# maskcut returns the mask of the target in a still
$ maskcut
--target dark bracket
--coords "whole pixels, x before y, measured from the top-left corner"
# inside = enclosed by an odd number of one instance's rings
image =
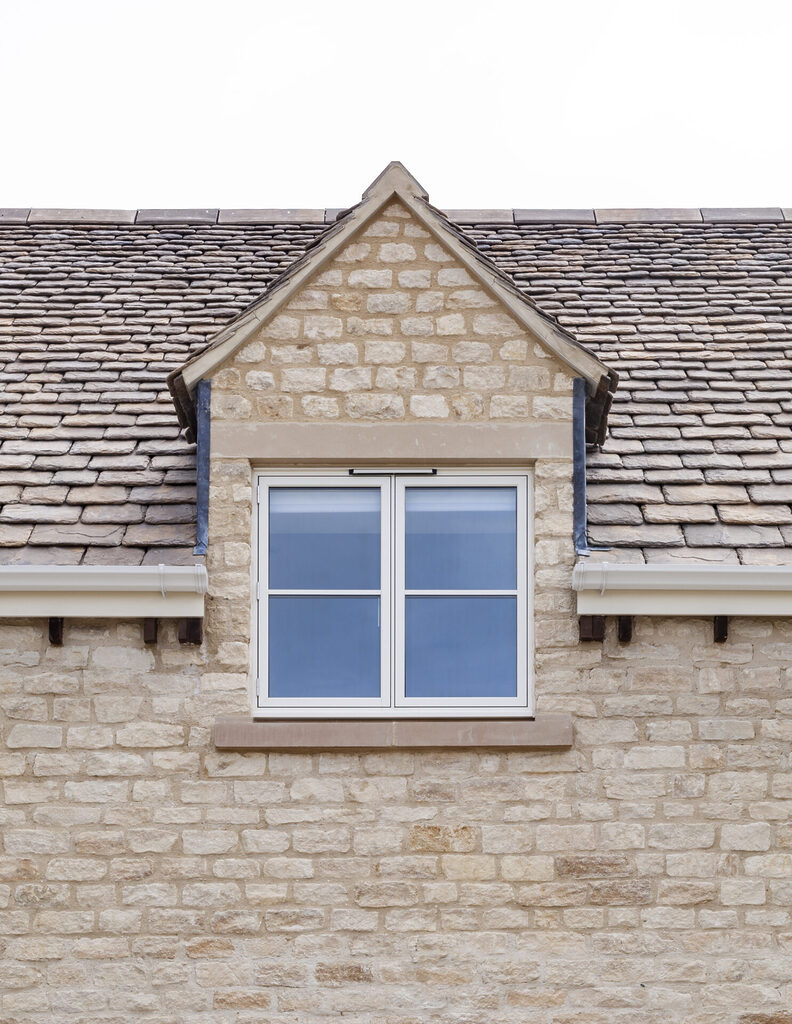
[[[604,616],[594,615],[583,615],[579,617],[579,637],[580,641],[594,641],[603,642],[605,635],[605,620]]]
[[[157,643],[158,635],[158,618],[144,618],[143,623],[143,633],[144,643],[148,645],[154,645]]]
[[[633,616],[618,616],[618,639],[620,643],[627,643],[631,642],[633,634]]]
[[[49,643],[54,646],[63,646],[64,617],[49,617]]]
[[[728,636],[728,616],[714,616],[714,643],[725,643]]]
[[[188,643],[198,645],[202,644],[202,624],[203,620],[200,618],[183,618],[178,621],[178,639],[181,644],[186,644]]]

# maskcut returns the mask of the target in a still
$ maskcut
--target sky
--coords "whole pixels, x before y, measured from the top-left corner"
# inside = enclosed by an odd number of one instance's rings
[[[402,160],[442,208],[519,207],[792,206],[792,132],[789,125],[792,4],[787,0],[485,0],[285,0],[0,0],[0,207],[343,207],[352,204],[390,159]]]

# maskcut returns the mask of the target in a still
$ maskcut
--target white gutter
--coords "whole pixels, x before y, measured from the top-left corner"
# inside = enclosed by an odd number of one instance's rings
[[[594,564],[578,563],[573,570],[573,586],[577,593],[577,610],[579,614],[611,615],[650,615],[703,616],[726,615],[759,616],[792,616],[792,566],[771,566],[767,567],[688,564],[642,565],[623,565],[603,562]]]
[[[208,577],[205,567],[199,564],[176,566],[160,564],[149,566],[0,566],[0,618],[19,617],[98,617],[105,618],[180,617],[203,618]]]

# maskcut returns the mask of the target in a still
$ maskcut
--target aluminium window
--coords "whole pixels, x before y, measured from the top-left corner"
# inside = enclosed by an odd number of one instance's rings
[[[291,475],[258,475],[256,623],[256,711],[268,717],[408,717],[525,716],[531,714],[531,481],[528,473],[443,471],[430,475],[382,471],[363,475],[319,470]]]

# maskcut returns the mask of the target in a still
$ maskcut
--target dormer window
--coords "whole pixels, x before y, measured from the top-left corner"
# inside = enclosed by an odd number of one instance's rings
[[[425,474],[380,472],[363,475],[326,471],[258,477],[257,710],[267,716],[346,717],[437,717],[529,715],[532,647],[529,632],[530,577],[529,507],[531,479],[527,472],[450,471]]]

